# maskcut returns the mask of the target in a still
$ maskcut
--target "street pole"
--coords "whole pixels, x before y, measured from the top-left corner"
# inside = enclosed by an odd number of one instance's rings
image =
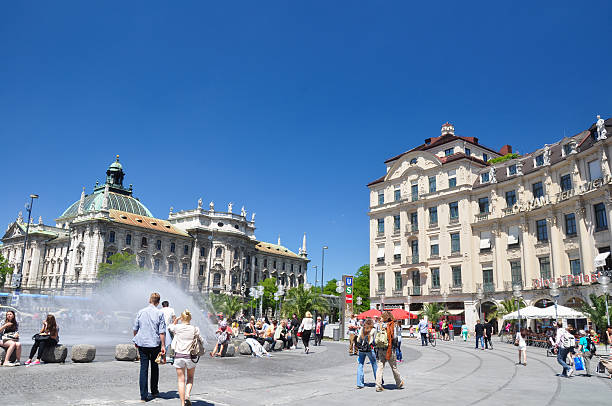
[[[210,285],[211,267],[213,255],[213,236],[211,233],[211,235],[207,237],[210,242],[210,248],[208,266],[207,289],[207,295],[210,295]]]
[[[16,275],[15,292],[18,293],[21,288],[21,282],[23,275],[23,269],[25,258],[27,245],[29,240],[29,224],[30,226],[32,208],[34,199],[38,198],[39,196],[35,194],[30,195],[31,200],[29,205],[25,206],[28,212],[28,218],[26,226],[26,230],[23,249],[22,250],[22,255],[20,263],[19,273]]]
[[[328,249],[328,246],[323,246],[322,249],[322,264],[321,269],[322,267],[321,276],[321,294],[323,294],[324,280],[324,254],[326,249]]]
[[[311,266],[314,268],[315,272],[314,286],[316,287],[317,286],[318,278],[318,266],[316,265]]]

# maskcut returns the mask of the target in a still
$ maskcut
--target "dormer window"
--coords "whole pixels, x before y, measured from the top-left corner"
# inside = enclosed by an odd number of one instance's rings
[[[563,156],[567,156],[571,154],[572,150],[572,146],[568,143],[568,144],[563,145],[563,150],[562,148],[563,154]]]
[[[412,165],[416,165],[417,163],[417,158],[414,158],[410,160],[410,164]]]
[[[481,183],[488,183],[490,181],[489,174],[488,172],[481,174]]]
[[[470,148],[465,148],[465,155],[467,156],[471,156],[471,152]]]
[[[508,166],[507,170],[508,172],[508,176],[516,175],[517,171],[517,167],[516,164],[511,164],[513,165]]]
[[[488,154],[483,153],[483,160],[484,162],[488,162],[489,158],[488,159]]]
[[[535,166],[538,167],[543,166],[544,162],[544,156],[545,155],[541,154],[537,156],[536,155],[535,162]]]
[[[449,156],[454,154],[454,148],[449,148],[444,151],[445,156]]]

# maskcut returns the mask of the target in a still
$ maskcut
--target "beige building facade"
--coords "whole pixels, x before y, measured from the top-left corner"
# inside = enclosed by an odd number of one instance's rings
[[[605,263],[612,236],[608,222],[612,213],[610,164],[607,159],[612,151],[606,133],[612,128],[612,120],[600,120],[587,130],[516,158],[493,164],[489,160],[511,153],[512,149],[508,144],[497,150],[483,146],[477,138],[457,136],[451,123],[443,124],[440,137],[426,139],[423,144],[386,161],[387,174],[368,185],[370,192],[370,292],[373,306],[400,307],[417,311],[426,303],[443,302],[454,319],[473,327],[481,309],[484,317],[500,302],[511,297],[514,286],[520,286],[526,304],[545,306],[553,301],[547,289],[553,280],[562,286],[559,304],[577,307],[588,300],[588,294],[597,291],[591,276],[611,265],[608,256],[606,265],[596,269],[593,263],[597,257]],[[480,289],[485,296],[480,302],[476,294]]]

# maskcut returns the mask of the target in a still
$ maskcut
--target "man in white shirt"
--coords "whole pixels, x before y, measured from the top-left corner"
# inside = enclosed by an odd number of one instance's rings
[[[162,307],[161,311],[163,314],[166,326],[167,327],[173,323],[176,318],[175,312],[173,308],[169,307],[169,301],[162,301]],[[172,338],[173,334],[172,334],[166,328],[166,352],[167,354],[169,349],[172,342]],[[172,364],[173,362],[173,358],[171,358],[167,361]]]
[[[352,314],[350,319],[348,323],[349,341],[349,355],[358,355],[358,352],[356,342],[357,335],[358,329],[357,319],[355,315],[356,314]]]
[[[417,328],[421,336],[422,347],[423,346],[427,346],[428,344],[427,339],[428,327],[428,323],[424,318],[420,320],[420,321]]]

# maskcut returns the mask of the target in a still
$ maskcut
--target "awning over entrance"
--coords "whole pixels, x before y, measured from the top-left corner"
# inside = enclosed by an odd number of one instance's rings
[[[600,253],[595,257],[594,262],[595,267],[602,267],[606,265],[606,259],[610,256],[610,252],[603,252],[605,253]]]

